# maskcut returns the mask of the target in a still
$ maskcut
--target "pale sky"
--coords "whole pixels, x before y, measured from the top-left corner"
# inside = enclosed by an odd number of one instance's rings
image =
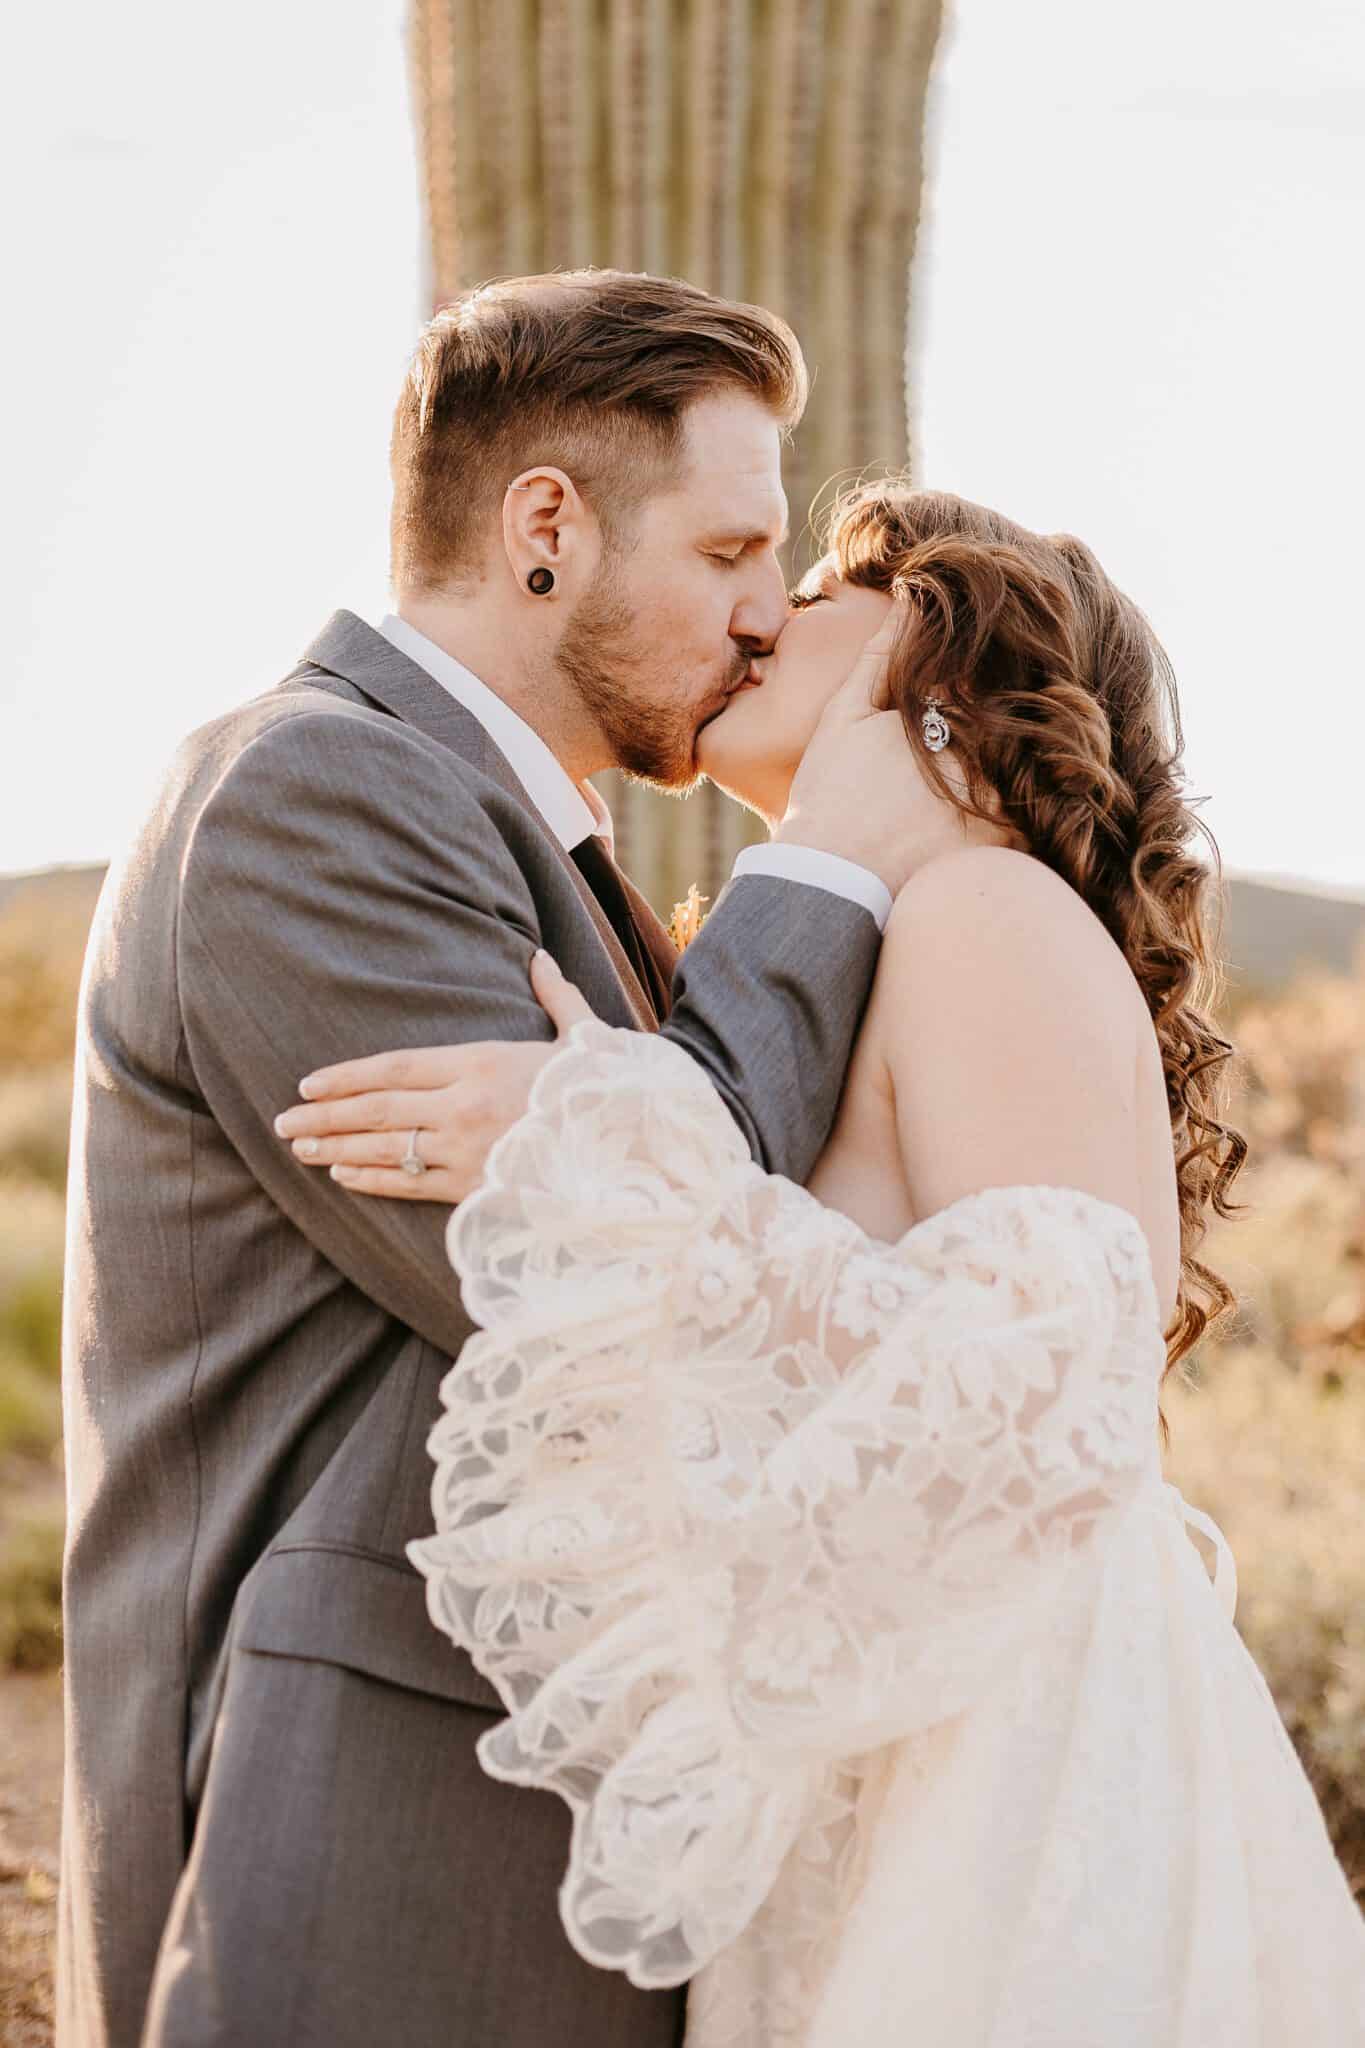
[[[10,32],[0,120],[10,295],[1,337],[8,638],[0,685],[0,871],[106,856],[122,843],[181,733],[277,680],[336,606],[376,618],[385,608],[385,446],[389,413],[420,312],[420,244],[399,0],[249,0],[211,13],[162,0],[70,0],[62,9],[26,9]],[[1365,684],[1354,608],[1362,547],[1360,217],[1365,168],[1365,13],[1354,0],[1148,0],[1139,11],[1079,0],[960,0],[936,91],[931,229],[919,272],[923,478],[986,500],[1035,526],[1080,532],[1149,614],[1173,656],[1185,703],[1191,773],[1231,866],[1365,887]]]

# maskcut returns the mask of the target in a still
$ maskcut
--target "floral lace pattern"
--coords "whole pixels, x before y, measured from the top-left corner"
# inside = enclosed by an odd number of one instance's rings
[[[481,1189],[452,1217],[448,1249],[479,1331],[447,1376],[433,1434],[435,1536],[412,1546],[435,1624],[471,1654],[510,1710],[478,1743],[490,1776],[559,1792],[575,1816],[560,1915],[579,1953],[649,1989],[689,1981],[689,2043],[805,2043],[862,1881],[877,1803],[931,1778],[958,1717],[988,1701],[1020,1731],[1068,1726],[1065,1689],[1085,1651],[1111,1536],[1151,1506],[1176,1531],[1159,1468],[1156,1392],[1165,1352],[1146,1241],[1134,1217],[1075,1189],[1002,1188],[969,1197],[884,1245],[786,1180],[762,1173],[705,1077],[668,1041],[586,1021],[541,1072],[528,1113],[494,1150]],[[1042,1982],[1093,1875],[1092,1823],[1122,1860],[1122,1779],[1110,1767],[1105,1813],[1066,1808],[1012,1847],[1019,1878],[1017,1984]],[[1040,1992],[990,2042],[1032,2043],[1047,2001]],[[1159,1674],[1124,1679],[1160,1724]],[[1181,1533],[1191,1600],[1210,1595],[1204,1569]],[[1151,1635],[1128,1616],[1137,1671]],[[887,2039],[939,2040],[917,2023]],[[1128,2041],[1118,2022],[1086,2040]]]
[[[885,1247],[790,1183],[757,1169],[725,1109],[685,1056],[663,1042],[585,1022],[541,1077],[531,1111],[498,1148],[481,1191],[453,1217],[449,1244],[471,1314],[484,1326],[448,1377],[434,1435],[436,1537],[414,1547],[436,1622],[470,1650],[514,1710],[480,1745],[490,1773],[561,1790],[578,1814],[564,1919],[581,1952],[647,1986],[679,1983],[736,1939],[794,1858],[805,1911],[788,1919],[793,1954],[825,1926],[838,1893],[850,1796],[838,1769],[848,1758],[960,1712],[990,1682],[1097,1523],[1129,1499],[1153,1459],[1159,1350],[1143,1242],[1134,1219],[1074,1191],[1000,1190],[970,1199]]]

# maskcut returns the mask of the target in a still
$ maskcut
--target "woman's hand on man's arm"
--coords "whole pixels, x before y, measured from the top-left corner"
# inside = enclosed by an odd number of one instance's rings
[[[398,1050],[343,1062],[305,1077],[299,1086],[305,1102],[278,1115],[274,1128],[304,1166],[328,1169],[338,1184],[358,1194],[456,1205],[478,1185],[492,1147],[525,1113],[535,1080],[556,1049],[554,1044],[484,1041],[464,1045]],[[532,961],[531,987],[561,1037],[592,1011],[547,953],[539,952]],[[405,1155],[421,1160],[421,1173],[402,1167]]]
[[[763,891],[751,880],[739,907],[721,905],[675,979],[671,1035],[697,1062],[731,1111],[760,1163],[802,1179],[827,1135],[880,939],[871,919],[831,897],[769,878]],[[410,1049],[345,1062],[306,1076],[306,1105],[282,1112],[274,1127],[304,1167],[326,1168],[346,1191],[409,1201],[457,1204],[479,1184],[491,1146],[524,1114],[536,1076],[554,1048],[539,1043],[479,1041],[467,1045]],[[883,876],[893,891],[903,877],[903,779],[911,764],[900,715],[887,709],[886,662],[900,615],[895,613],[867,645],[822,718],[777,841],[837,854]],[[590,1011],[551,961],[532,970],[532,988],[561,1034]],[[831,949],[828,987],[791,1006],[793,989],[799,994],[823,939]],[[788,1003],[788,1030],[772,1031],[769,1013],[776,995]],[[424,1171],[403,1170],[414,1144]]]

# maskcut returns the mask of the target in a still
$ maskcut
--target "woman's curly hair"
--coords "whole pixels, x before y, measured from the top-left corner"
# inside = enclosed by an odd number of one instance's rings
[[[1247,1154],[1244,1138],[1223,1120],[1230,1046],[1208,1019],[1218,984],[1210,902],[1221,889],[1217,847],[1185,794],[1181,769],[1183,738],[1171,665],[1141,612],[1110,581],[1087,546],[1069,535],[1042,537],[970,501],[893,480],[860,484],[837,499],[828,518],[827,545],[843,580],[904,599],[911,615],[888,665],[892,695],[929,781],[957,807],[1014,828],[1028,849],[1069,883],[1104,923],[1125,957],[1149,1005],[1163,1062],[1177,1167],[1183,1269],[1175,1317],[1167,1336],[1167,1372],[1235,1301],[1230,1287],[1196,1257],[1209,1214],[1232,1214],[1228,1191]],[[966,779],[966,797],[952,790],[923,739],[922,713],[935,699],[951,725],[954,758]]]

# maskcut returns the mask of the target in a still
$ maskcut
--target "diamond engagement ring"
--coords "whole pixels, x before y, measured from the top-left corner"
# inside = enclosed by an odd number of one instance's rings
[[[406,1152],[400,1162],[401,1170],[410,1176],[419,1177],[427,1171],[426,1163],[421,1159],[417,1149],[419,1131],[414,1129],[411,1134]]]

